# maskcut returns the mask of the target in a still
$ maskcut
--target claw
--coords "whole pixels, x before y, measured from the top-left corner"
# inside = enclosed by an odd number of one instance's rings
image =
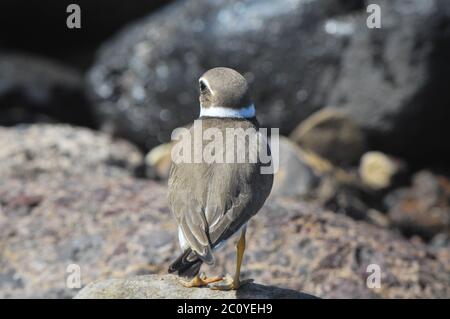
[[[253,280],[251,279],[240,281],[242,280],[234,280],[232,276],[228,274],[222,279],[222,280],[216,283],[207,285],[209,288],[215,290],[229,291],[230,290],[236,290],[243,286],[244,285],[253,282]]]
[[[187,281],[182,280],[181,283],[184,287],[189,288],[198,287],[202,287],[207,286],[212,283],[219,281],[223,280],[222,279],[221,277],[215,277],[207,278],[205,273],[201,273],[203,274],[197,275],[192,279],[193,280]]]

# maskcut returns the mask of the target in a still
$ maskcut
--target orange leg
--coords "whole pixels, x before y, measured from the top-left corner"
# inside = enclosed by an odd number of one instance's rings
[[[252,280],[246,280],[242,282],[240,280],[240,272],[244,254],[246,243],[245,239],[246,229],[244,228],[241,233],[240,238],[236,246],[237,253],[236,260],[236,269],[234,277],[228,275],[219,283],[215,285],[210,285],[211,289],[222,290],[236,290],[243,285],[247,283],[252,282]]]

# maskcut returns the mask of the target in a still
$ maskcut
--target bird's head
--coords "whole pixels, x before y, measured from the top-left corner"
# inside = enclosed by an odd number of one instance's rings
[[[200,116],[213,117],[223,117],[252,118],[255,116],[255,109],[250,97],[249,86],[245,78],[239,73],[233,69],[222,67],[218,67],[209,70],[200,77],[199,81],[200,99]]]

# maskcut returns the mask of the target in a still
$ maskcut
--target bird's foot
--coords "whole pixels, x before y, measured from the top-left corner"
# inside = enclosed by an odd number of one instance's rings
[[[181,284],[185,287],[189,288],[198,287],[202,287],[207,286],[212,283],[219,281],[223,280],[222,279],[221,277],[215,277],[207,278],[204,272],[199,275],[196,275],[194,278],[189,281],[181,281]]]
[[[227,274],[222,280],[212,284],[209,284],[208,287],[214,290],[221,290],[225,291],[232,290],[236,290],[243,286],[244,285],[253,282],[253,279],[249,279],[241,281],[242,280],[235,280],[231,275]]]

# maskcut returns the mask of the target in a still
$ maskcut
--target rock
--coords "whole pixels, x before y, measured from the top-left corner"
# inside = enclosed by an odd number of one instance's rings
[[[449,246],[450,248],[450,233],[439,233],[432,238],[430,242],[430,245],[439,249],[448,249]]]
[[[0,52],[0,125],[12,125],[20,123],[53,122],[64,122],[86,126],[95,126],[95,121],[92,113],[90,104],[85,95],[83,77],[77,71],[50,61],[32,56],[12,53],[8,54]]]
[[[371,206],[369,205],[370,199],[365,192],[361,189],[359,185],[351,181],[352,182],[343,181],[338,179],[338,175],[333,174],[333,175],[330,174],[322,177],[321,182],[316,192],[316,196],[319,203],[324,207],[337,213],[344,214],[353,218],[353,219],[370,221],[372,220],[368,215],[369,209]]]
[[[333,165],[330,161],[311,151],[302,150],[302,158],[307,166],[310,167],[318,178],[318,183],[314,189],[310,194],[314,200],[324,207],[333,211],[350,216],[355,219],[360,220],[364,220],[380,226],[380,218],[372,218],[374,214],[369,208],[380,209],[378,203],[379,199],[367,192],[361,184],[352,167],[346,169]]]
[[[72,127],[68,125],[58,125],[36,124],[28,126],[18,126],[10,128],[0,128],[0,178],[17,177],[23,177],[30,178],[40,174],[46,173],[70,175],[87,174],[101,174],[118,176],[125,175],[133,175],[135,170],[142,161],[142,156],[137,148],[127,142],[113,139],[105,135],[87,129]]]
[[[94,280],[125,276],[130,274],[164,272],[170,256],[176,249],[172,228],[172,219],[166,205],[165,194],[156,183],[135,180],[125,176],[108,177],[104,175],[72,175],[68,176],[41,174],[32,181],[25,179],[0,179],[0,232],[2,240],[2,266],[0,270],[0,294],[2,298],[22,297],[49,298],[64,298],[73,297],[78,290],[66,287],[69,265],[75,264],[80,266],[82,283],[88,283]]]
[[[366,138],[360,127],[354,122],[350,116],[342,112],[332,108],[327,108],[313,114],[304,121],[295,129],[291,135],[291,139],[303,147],[323,157],[336,165],[349,165],[357,162],[367,147],[366,142]]]
[[[289,134],[301,120],[324,105],[338,73],[340,58],[354,27],[351,20],[336,22],[336,18],[362,8],[362,1],[332,1],[328,0],[308,1],[293,0],[282,2],[269,0],[257,1],[222,0],[216,1],[200,0],[177,2],[126,29],[103,47],[95,64],[90,71],[88,81],[100,121],[108,126],[112,126],[117,134],[126,137],[147,149],[169,141],[172,130],[195,119],[199,112],[197,85],[199,77],[209,68],[219,66],[233,67],[245,75],[250,82],[259,118],[263,125],[281,128],[281,134]]]
[[[168,266],[179,253],[176,225],[167,206],[166,197],[167,188],[151,181],[139,180],[124,176],[116,177],[83,174],[66,176],[42,174],[34,178],[0,178],[0,231],[2,242],[2,266],[0,270],[0,298],[38,298],[73,297],[79,290],[66,288],[67,267],[72,264],[80,266],[82,287],[93,280],[118,279],[145,274],[166,274]],[[450,294],[450,261],[448,249],[432,249],[419,241],[409,241],[386,229],[382,229],[324,210],[315,204],[286,198],[272,199],[250,223],[248,229],[247,251],[244,260],[242,278],[253,278],[257,283],[302,291],[319,297],[332,298],[448,298]],[[201,269],[209,275],[220,275],[234,271],[234,245],[230,243],[217,253],[216,267]],[[371,273],[366,270],[369,264],[378,264],[381,270],[381,288],[369,289],[365,281]]]
[[[149,13],[153,10],[170,1],[171,0],[135,0],[129,3],[118,0],[98,0],[94,2],[89,0],[60,0],[56,1],[50,0],[31,1],[23,0],[1,0],[0,5],[0,12],[4,13],[0,22],[0,47],[12,50],[31,52],[64,61],[81,68],[87,67],[91,61],[98,45],[125,24]],[[79,5],[81,10],[81,29],[69,29],[66,24],[66,19],[71,15],[67,11],[67,7],[73,3]]]
[[[166,143],[155,147],[145,156],[146,172],[146,177],[157,178],[162,180],[166,180],[168,179],[172,162],[171,154],[173,143]]]
[[[399,174],[405,168],[405,164],[398,160],[381,152],[375,151],[371,151],[364,154],[361,159],[359,169],[359,175],[363,183],[370,188],[374,190],[380,190],[385,189],[391,186],[395,176]]]
[[[367,12],[351,19],[354,32],[347,48],[343,53],[340,71],[334,80],[335,85],[331,87],[327,104],[339,107],[348,112],[368,134],[373,148],[417,162],[430,163],[440,161],[447,164],[450,157],[450,143],[443,143],[442,136],[450,136],[450,127],[447,122],[450,117],[450,95],[446,84],[450,79],[450,65],[447,58],[450,54],[450,22],[450,2],[443,0],[419,1],[397,0],[378,0],[365,2],[380,5],[382,25],[380,29],[368,29],[366,25]],[[339,23],[349,22],[345,19]]]
[[[280,136],[278,153],[279,157],[279,168],[274,177],[274,183],[272,189],[271,196],[293,196],[310,197],[312,193],[319,183],[319,179],[312,169],[306,162],[302,149],[296,145],[286,137]],[[272,150],[273,156],[275,156],[275,151]]]
[[[411,186],[406,188],[401,188],[392,192],[387,195],[385,200],[388,211],[388,215],[393,224],[402,230],[406,235],[419,235],[429,239],[440,232],[450,233],[450,180],[443,176],[436,175],[429,171],[422,171],[415,174]]]
[[[112,279],[91,283],[81,290],[75,297],[75,299],[174,299],[314,299],[314,296],[292,290],[279,288],[270,286],[266,286],[253,283],[247,284],[236,291],[219,291],[206,288],[186,288],[180,284],[180,278],[173,275],[150,275],[146,276],[140,276],[123,279]]]

